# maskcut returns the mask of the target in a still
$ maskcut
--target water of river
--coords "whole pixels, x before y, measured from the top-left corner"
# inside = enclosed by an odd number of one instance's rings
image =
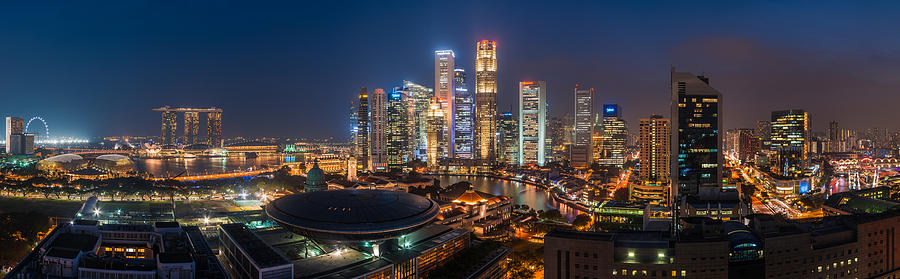
[[[249,170],[274,167],[286,162],[293,162],[294,157],[271,156],[262,156],[255,158],[233,157],[199,158],[169,158],[165,159],[145,158],[134,158],[137,169],[141,171],[147,171],[155,177],[165,177],[177,175],[182,172],[186,172],[183,176],[234,172],[240,170]]]
[[[448,186],[461,181],[467,181],[473,184],[474,189],[483,192],[489,193],[495,195],[505,195],[513,198],[515,204],[523,204],[528,206],[537,210],[542,210],[559,209],[563,215],[565,215],[571,219],[577,214],[574,210],[562,204],[555,202],[549,194],[541,189],[519,182],[483,177],[472,177],[456,176],[438,175],[434,177],[439,180],[442,187]]]

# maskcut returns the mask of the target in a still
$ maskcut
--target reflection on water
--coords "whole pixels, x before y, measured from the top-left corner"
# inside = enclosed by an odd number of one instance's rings
[[[145,158],[134,158],[136,166],[139,171],[145,171],[150,173],[155,177],[165,177],[177,175],[186,171],[185,175],[199,175],[206,174],[227,173],[242,170],[246,170],[275,167],[285,162],[292,162],[293,157],[267,156],[261,156],[256,158],[234,157],[198,158],[169,158],[165,159]]]
[[[513,198],[515,204],[524,204],[536,210],[541,210],[558,209],[571,220],[575,214],[574,210],[567,207],[554,201],[547,192],[535,187],[528,186],[523,183],[492,178],[437,175],[435,178],[439,180],[442,187],[446,187],[455,183],[462,181],[468,181],[473,184],[474,189],[483,192],[489,193],[495,195],[504,195]]]

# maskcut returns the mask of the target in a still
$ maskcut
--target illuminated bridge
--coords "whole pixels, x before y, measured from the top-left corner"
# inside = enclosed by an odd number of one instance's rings
[[[211,180],[226,179],[244,177],[256,176],[263,173],[272,172],[277,170],[280,168],[271,168],[267,169],[263,169],[250,171],[243,171],[228,173],[211,174],[199,175],[183,176],[167,177],[151,178],[151,180],[158,181],[164,180],[173,179],[177,181],[192,181]]]

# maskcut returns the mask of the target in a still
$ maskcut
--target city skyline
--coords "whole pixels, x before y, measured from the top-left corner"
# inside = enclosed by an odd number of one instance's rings
[[[594,104],[617,103],[627,108],[624,118],[630,124],[651,113],[666,115],[668,103],[666,73],[670,66],[711,77],[716,88],[729,93],[724,124],[726,128],[752,128],[757,120],[768,119],[771,111],[800,108],[817,117],[812,128],[823,132],[829,121],[838,121],[846,128],[893,127],[889,117],[876,117],[900,97],[887,93],[900,82],[894,78],[897,42],[883,37],[879,28],[898,7],[873,3],[865,7],[823,2],[814,11],[794,2],[783,5],[716,3],[676,6],[652,2],[625,4],[576,3],[548,6],[515,7],[486,18],[486,11],[504,10],[506,3],[468,3],[426,19],[432,4],[368,6],[347,12],[348,18],[373,9],[405,12],[424,24],[413,26],[357,19],[330,26],[324,18],[334,14],[313,12],[330,9],[327,5],[311,7],[308,19],[290,12],[291,3],[282,11],[269,7],[246,7],[235,4],[119,4],[100,7],[25,3],[7,3],[0,9],[4,66],[0,71],[0,91],[14,93],[0,111],[25,118],[42,116],[53,124],[56,135],[83,137],[159,134],[157,114],[130,114],[130,118],[107,117],[162,106],[217,106],[228,110],[223,136],[347,137],[344,106],[356,97],[358,87],[391,88],[407,80],[433,88],[433,51],[447,49],[456,52],[455,64],[474,71],[473,41],[495,40],[499,50],[498,112],[515,105],[517,84],[521,80],[548,80],[552,116],[573,115],[569,90],[576,84],[596,89]],[[379,44],[393,39],[371,30],[381,29],[416,34],[439,27],[405,45]],[[578,14],[597,11],[610,15],[596,21],[561,19],[559,11]],[[708,15],[708,19],[675,18],[660,11],[665,10]],[[774,28],[782,18],[800,16],[797,26]],[[546,12],[550,15],[546,22],[528,22],[521,19]],[[229,21],[236,14],[257,21],[251,24]],[[534,36],[546,38],[547,44],[536,46],[527,42]],[[357,42],[372,43],[373,47],[347,51]],[[461,18],[458,25],[440,26],[445,18]],[[839,110],[830,101],[850,94]],[[660,12],[633,11],[649,5],[658,6]],[[59,101],[33,102],[35,94]],[[305,121],[320,116],[327,122]],[[518,26],[528,27],[529,33],[517,31]],[[105,114],[84,112],[103,109]],[[750,16],[761,18],[748,24]],[[858,13],[843,13],[849,7]],[[845,20],[828,22],[834,16]],[[854,41],[870,42],[864,47]],[[635,32],[651,28],[654,32]]]

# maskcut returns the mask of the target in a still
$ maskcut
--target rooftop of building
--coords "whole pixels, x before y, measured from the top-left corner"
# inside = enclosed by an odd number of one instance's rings
[[[869,213],[869,214],[886,212],[886,211],[900,207],[900,203],[897,202],[867,197],[858,195],[858,193],[848,192],[845,192],[832,195],[824,202],[824,206],[833,208],[854,214]]]
[[[66,249],[85,252],[93,250],[96,245],[97,245],[99,238],[96,236],[85,234],[62,233],[57,236],[49,246],[50,249]]]
[[[247,228],[244,224],[237,223],[235,224],[224,224],[220,226],[224,232],[228,234],[235,242],[239,244],[244,251],[249,257],[253,261],[261,268],[272,267],[282,265],[289,264],[288,260],[274,250],[261,239]]]

